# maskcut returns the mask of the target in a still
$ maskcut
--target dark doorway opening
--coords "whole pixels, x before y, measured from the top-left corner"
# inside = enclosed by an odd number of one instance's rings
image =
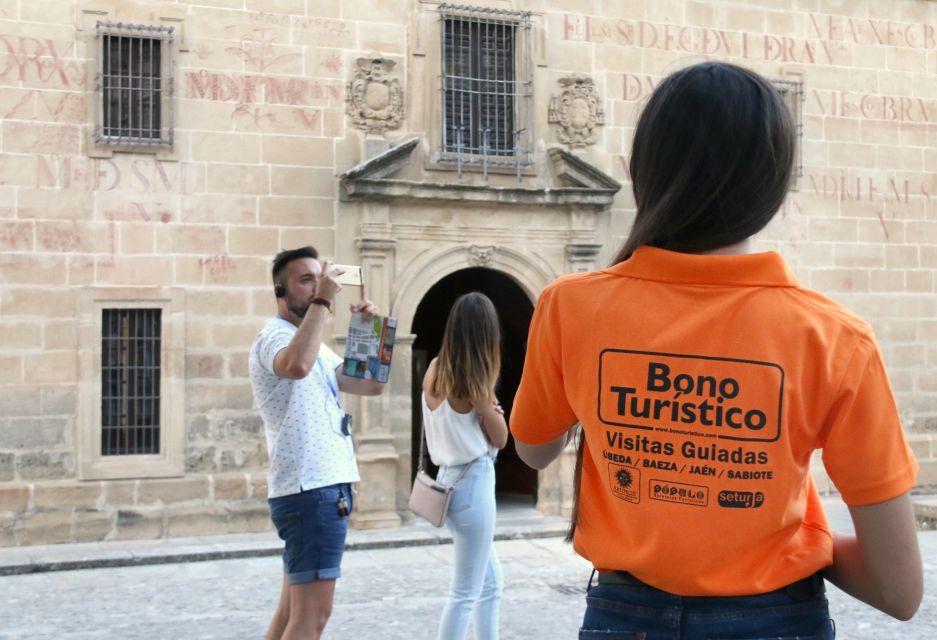
[[[413,345],[412,370],[412,459],[411,478],[415,476],[420,448],[420,432],[422,417],[421,387],[427,364],[438,354],[446,321],[452,305],[459,296],[474,291],[481,292],[490,298],[498,311],[502,332],[502,365],[498,396],[509,420],[524,363],[527,335],[533,311],[533,305],[521,287],[510,277],[499,271],[478,267],[472,267],[455,272],[439,280],[427,293],[418,305],[411,332],[416,335]],[[496,485],[499,498],[535,502],[537,491],[537,472],[524,464],[518,457],[512,436],[507,445],[499,454],[496,466]]]

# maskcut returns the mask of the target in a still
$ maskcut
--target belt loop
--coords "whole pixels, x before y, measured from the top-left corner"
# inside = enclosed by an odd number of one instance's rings
[[[596,569],[593,567],[589,580],[588,580],[586,593],[588,594],[593,586],[593,580],[596,574]]]

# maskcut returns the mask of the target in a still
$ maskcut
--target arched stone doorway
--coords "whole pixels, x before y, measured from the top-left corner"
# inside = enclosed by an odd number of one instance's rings
[[[451,306],[458,297],[468,292],[477,291],[487,295],[493,302],[498,312],[502,329],[502,367],[498,395],[508,419],[510,414],[523,367],[527,334],[534,306],[519,284],[504,272],[482,267],[470,267],[453,272],[439,280],[429,289],[420,302],[414,315],[411,331],[415,336],[412,348],[412,459],[411,477],[415,475],[420,445],[421,404],[420,399],[421,385],[426,366],[438,353],[446,320]],[[537,472],[526,466],[517,456],[512,437],[500,455],[496,467],[496,481],[499,500],[523,501],[533,505],[537,495]]]

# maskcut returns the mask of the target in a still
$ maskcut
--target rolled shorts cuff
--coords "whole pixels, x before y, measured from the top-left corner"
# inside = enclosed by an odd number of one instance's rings
[[[287,574],[288,584],[293,585],[304,584],[317,581],[335,580],[342,576],[340,567],[329,568],[291,573]]]

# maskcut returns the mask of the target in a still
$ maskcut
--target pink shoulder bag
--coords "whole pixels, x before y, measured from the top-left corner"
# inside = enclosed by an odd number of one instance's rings
[[[446,485],[438,482],[424,470],[424,463],[426,456],[426,444],[425,433],[421,424],[421,445],[418,469],[413,484],[409,501],[409,508],[417,515],[427,520],[435,527],[441,527],[445,521],[454,488],[462,478],[472,463],[467,463],[452,485]]]

